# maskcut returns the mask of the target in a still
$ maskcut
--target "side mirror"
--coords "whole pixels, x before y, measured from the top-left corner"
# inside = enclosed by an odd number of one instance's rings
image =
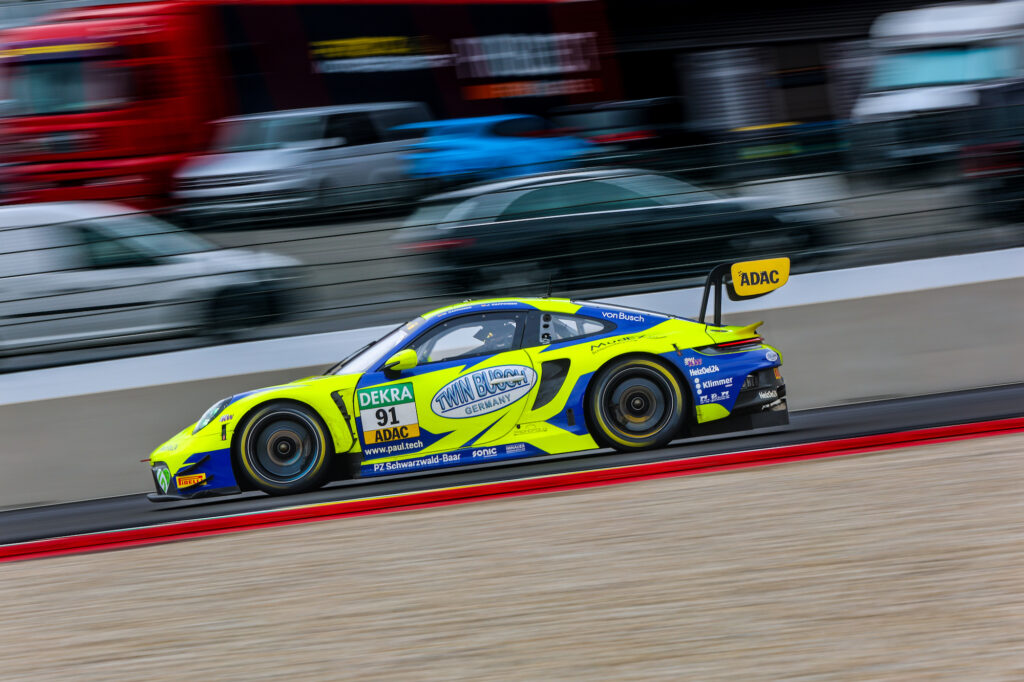
[[[418,360],[415,350],[411,349],[404,349],[394,354],[388,358],[383,367],[386,370],[399,371],[411,369],[417,366]]]

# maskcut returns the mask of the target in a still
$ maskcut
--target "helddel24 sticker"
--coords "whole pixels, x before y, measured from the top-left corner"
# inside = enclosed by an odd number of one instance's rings
[[[496,411],[510,405],[528,394],[535,383],[536,374],[532,368],[520,365],[504,365],[475,371],[453,380],[437,391],[431,402],[431,410],[440,417],[457,419],[474,417]]]
[[[375,447],[398,441],[405,441],[417,438],[421,435],[412,382],[406,382],[387,386],[373,387],[359,390],[357,394],[365,451],[367,455],[389,453],[393,448]],[[418,449],[411,444],[406,450]]]

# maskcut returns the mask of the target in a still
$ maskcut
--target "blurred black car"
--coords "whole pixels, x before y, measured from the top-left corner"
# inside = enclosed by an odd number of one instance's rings
[[[426,198],[395,236],[401,249],[425,257],[421,271],[449,293],[513,293],[528,287],[542,291],[549,285],[560,293],[577,288],[660,281],[702,274],[715,262],[781,252],[796,258],[812,252],[823,242],[828,222],[837,216],[830,209],[772,209],[761,199],[725,197],[668,176],[637,169],[603,169],[548,173],[475,185]]]
[[[713,168],[715,151],[708,134],[695,128],[688,119],[684,99],[677,97],[659,97],[645,99],[608,101],[564,106],[553,109],[548,113],[555,126],[570,130],[597,146],[596,154],[604,154],[607,159],[618,158],[614,165],[626,164],[661,170],[684,171],[689,175],[705,175]]]
[[[976,209],[982,216],[1018,223],[1021,210],[1024,206],[1024,83],[1001,88],[993,88],[979,94],[979,106],[971,111],[970,134],[966,144],[960,149],[961,170],[965,181],[971,189]]]

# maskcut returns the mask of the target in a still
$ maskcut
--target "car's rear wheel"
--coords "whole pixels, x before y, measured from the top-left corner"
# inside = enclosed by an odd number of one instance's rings
[[[656,359],[643,357],[627,357],[615,361],[601,369],[595,378],[588,395],[588,416],[592,434],[599,444],[622,451],[639,450],[660,447],[671,441],[680,431],[686,404],[685,394],[676,376],[670,368]]]
[[[270,403],[258,409],[246,419],[236,440],[234,454],[239,475],[248,486],[275,495],[296,493],[318,488],[326,482],[330,469],[329,465],[333,449],[327,428],[317,414],[307,407],[291,403]]]
[[[268,319],[265,302],[259,293],[245,288],[233,288],[218,292],[209,305],[204,330],[206,335],[221,340],[230,340],[236,338],[244,331],[267,323]]]

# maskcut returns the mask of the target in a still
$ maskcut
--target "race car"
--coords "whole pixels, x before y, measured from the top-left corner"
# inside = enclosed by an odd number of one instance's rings
[[[707,278],[698,320],[601,303],[555,298],[505,298],[459,303],[416,317],[317,376],[230,396],[212,405],[199,419],[152,452],[149,462],[157,491],[148,496],[153,501],[178,500],[259,490],[276,496],[317,489],[333,478],[363,478],[605,448],[629,451],[662,447],[676,438],[788,424],[788,413],[781,355],[756,332],[760,322],[741,327],[721,324],[722,288],[734,300],[761,296],[785,284],[789,275],[788,257],[718,265]],[[711,291],[715,294],[714,321],[705,323]]]

